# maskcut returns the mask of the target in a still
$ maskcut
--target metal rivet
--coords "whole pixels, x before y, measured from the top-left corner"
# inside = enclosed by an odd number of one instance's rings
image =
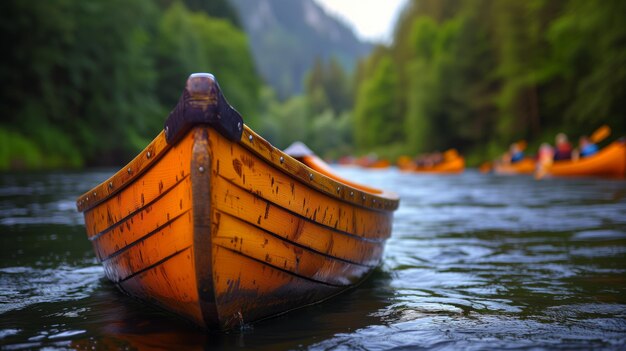
[[[147,154],[147,158],[150,158],[152,155],[150,151],[148,151]]]
[[[253,140],[253,136],[251,135],[250,134],[248,138],[251,143]]]
[[[128,173],[130,174],[132,171],[133,170],[129,167],[127,170]]]
[[[312,173],[309,174],[309,179],[312,180],[313,180],[314,177]]]
[[[337,187],[337,192],[339,193],[341,189],[340,187]]]
[[[280,162],[281,164],[284,163],[285,160],[283,156],[280,157]]]
[[[200,173],[203,173],[205,170],[203,166],[200,166],[198,169]]]
[[[352,197],[354,196],[354,192],[352,190],[350,193],[351,198]]]
[[[241,122],[238,122],[237,126],[238,130],[241,130]]]
[[[113,188],[113,183],[111,182],[109,182],[109,188]]]
[[[93,196],[96,197],[97,195],[96,191],[95,193],[94,191]]]

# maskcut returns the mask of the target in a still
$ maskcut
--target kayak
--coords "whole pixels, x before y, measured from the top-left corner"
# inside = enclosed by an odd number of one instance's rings
[[[503,175],[524,174],[531,174],[535,171],[536,167],[536,161],[531,158],[525,158],[517,162],[508,164],[500,163],[495,163],[493,166],[493,173]]]
[[[571,160],[555,161],[550,165],[545,166],[538,172],[542,172],[549,176],[595,176],[617,178],[624,178],[626,175],[626,140],[622,139],[610,144],[594,155],[576,160]]]

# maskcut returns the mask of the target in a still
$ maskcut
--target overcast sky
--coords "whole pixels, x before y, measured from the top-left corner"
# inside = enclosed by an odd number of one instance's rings
[[[355,29],[356,34],[361,38],[369,40],[389,42],[392,34],[397,17],[407,0],[314,0],[329,12],[341,18]]]

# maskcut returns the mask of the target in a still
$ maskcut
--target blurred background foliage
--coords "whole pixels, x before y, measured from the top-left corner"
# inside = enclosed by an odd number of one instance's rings
[[[162,129],[163,122],[178,98],[187,76],[193,72],[214,72],[230,103],[244,115],[244,121],[281,149],[296,140],[302,140],[322,156],[333,158],[348,154],[374,153],[390,158],[455,147],[468,156],[470,165],[497,156],[514,140],[527,139],[532,149],[561,130],[573,136],[590,133],[602,123],[610,124],[616,136],[626,134],[626,2],[619,0],[592,1],[578,0],[409,0],[399,20],[391,44],[375,45],[359,41],[345,24],[325,14],[312,0],[193,0],[21,1],[0,1],[0,35],[6,46],[0,67],[0,169],[31,169],[118,165],[128,161]]]
[[[554,136],[559,130],[575,136],[589,133],[604,123],[609,124],[618,136],[626,134],[626,22],[622,19],[626,9],[626,2],[618,0],[598,1],[574,0],[415,0],[409,2],[396,26],[393,43],[389,46],[378,47],[361,65],[356,84],[359,88],[354,109],[356,147],[391,157],[453,147],[469,156],[469,163],[473,165],[502,153],[511,142],[520,139],[530,140],[531,150],[543,141],[553,142]],[[394,126],[381,129],[381,123],[390,123]]]

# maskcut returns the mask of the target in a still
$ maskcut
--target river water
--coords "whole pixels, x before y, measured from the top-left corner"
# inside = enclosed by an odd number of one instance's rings
[[[455,176],[402,174],[394,169],[380,171],[338,168],[343,176],[400,193],[401,205],[395,215],[393,235],[387,243],[383,263],[366,282],[358,288],[316,306],[309,307],[227,333],[198,331],[179,319],[120,294],[105,278],[86,237],[82,217],[74,208],[75,198],[108,177],[113,171],[96,171],[80,173],[0,174],[0,350],[31,349],[237,349],[385,350],[506,349],[626,349],[626,180],[583,179],[548,179],[538,182],[528,177],[483,175],[471,170]]]

